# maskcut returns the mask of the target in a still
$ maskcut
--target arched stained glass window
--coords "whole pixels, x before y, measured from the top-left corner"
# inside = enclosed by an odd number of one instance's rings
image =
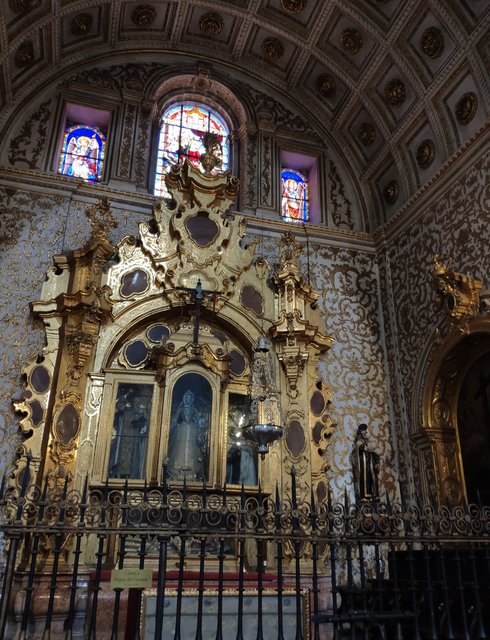
[[[204,134],[208,132],[216,133],[221,137],[220,141],[222,152],[222,164],[219,170],[223,171],[229,168],[229,130],[223,119],[204,105],[183,103],[170,106],[163,115],[158,150],[154,193],[158,196],[169,197],[165,184],[164,178],[171,165],[182,162],[187,158],[194,166],[202,168],[199,163],[199,158],[205,151],[203,140]]]
[[[76,124],[67,128],[65,132],[60,157],[58,171],[59,173],[80,178],[88,182],[98,182],[101,178],[106,150],[106,139],[101,130],[93,126],[82,124]]]
[[[308,177],[296,169],[283,168],[281,172],[282,196],[281,208],[283,221],[291,222],[304,222],[309,221],[309,190]]]

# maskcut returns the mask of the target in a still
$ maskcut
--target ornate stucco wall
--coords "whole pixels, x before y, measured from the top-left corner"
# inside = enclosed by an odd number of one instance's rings
[[[410,434],[417,430],[426,370],[437,348],[436,328],[444,330],[442,313],[436,303],[436,293],[433,282],[434,255],[437,255],[455,271],[468,274],[482,281],[487,288],[490,281],[490,185],[488,179],[490,171],[490,158],[484,147],[479,156],[473,159],[452,181],[446,180],[446,186],[425,205],[413,202],[414,217],[378,254],[384,323],[386,335],[391,410],[402,482],[417,485],[419,474],[413,467],[414,457],[410,442]]]
[[[83,212],[87,206],[87,202],[75,201],[66,195],[41,193],[11,188],[0,188],[0,273],[5,284],[1,293],[0,316],[1,338],[0,343],[1,383],[0,390],[0,470],[4,470],[12,463],[16,444],[20,441],[19,420],[12,409],[12,397],[18,398],[24,389],[21,373],[22,367],[33,356],[41,352],[44,342],[44,332],[41,324],[30,313],[29,303],[39,299],[46,273],[52,266],[52,256],[82,246],[89,236],[89,224]],[[118,220],[119,228],[113,231],[113,241],[135,232],[138,222],[146,214],[115,206],[114,213]]]
[[[417,404],[420,400],[424,368],[430,360],[435,330],[441,323],[441,316],[436,307],[432,278],[433,256],[437,253],[457,271],[470,273],[487,283],[490,270],[490,193],[487,178],[490,168],[490,160],[481,152],[454,180],[424,204],[412,203],[414,222],[386,231],[377,253],[373,248],[360,248],[353,233],[351,247],[345,237],[342,242],[331,242],[316,235],[310,244],[309,266],[303,256],[304,274],[321,294],[320,303],[324,311],[325,333],[335,338],[333,348],[321,359],[321,375],[332,391],[330,416],[336,427],[330,440],[325,458],[332,490],[339,496],[346,486],[351,489],[350,456],[354,434],[359,423],[368,422],[371,445],[382,457],[382,485],[394,496],[397,492],[397,474],[403,484],[411,485],[416,477],[409,434],[417,428]],[[2,246],[0,269],[4,283],[0,316],[1,331],[0,450],[2,469],[10,464],[19,438],[18,418],[13,413],[11,398],[22,394],[23,384],[20,376],[23,364],[43,347],[44,337],[39,323],[30,316],[29,303],[39,298],[43,282],[55,254],[82,246],[89,236],[89,226],[83,212],[91,198],[85,194],[72,195],[62,190],[41,193],[13,187],[0,188],[0,242]],[[110,233],[115,243],[126,235],[136,233],[138,222],[150,215],[152,198],[145,196],[134,207],[124,198],[113,198],[113,211],[120,225]],[[277,237],[262,237],[261,251],[273,260],[277,253]]]

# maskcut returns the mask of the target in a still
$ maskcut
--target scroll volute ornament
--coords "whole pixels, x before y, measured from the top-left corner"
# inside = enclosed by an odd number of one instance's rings
[[[482,287],[482,282],[463,274],[450,271],[447,266],[443,265],[436,256],[434,260],[434,269],[433,273],[437,295],[437,302],[443,309],[449,320],[450,328],[465,332],[469,320],[478,315],[480,306],[480,291]]]

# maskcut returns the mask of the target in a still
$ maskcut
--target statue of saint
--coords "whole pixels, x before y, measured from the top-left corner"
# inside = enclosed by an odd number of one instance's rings
[[[207,457],[209,422],[209,413],[202,404],[197,405],[195,395],[191,389],[187,388],[177,405],[172,407],[168,453],[168,477],[177,480],[203,480],[207,478]]]
[[[364,501],[379,499],[379,483],[380,455],[370,449],[368,444],[367,425],[363,423],[359,425],[356,433],[352,456],[352,464],[356,498],[359,501]]]
[[[120,478],[143,479],[145,474],[146,454],[148,438],[149,416],[151,404],[152,385],[134,385],[120,384],[118,391],[118,397],[116,403],[109,463],[109,478]]]

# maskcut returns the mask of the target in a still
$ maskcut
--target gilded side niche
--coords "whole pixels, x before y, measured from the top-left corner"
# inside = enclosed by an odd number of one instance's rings
[[[448,321],[448,328],[443,338],[440,331],[435,332],[434,343],[437,347],[427,371],[422,406],[422,427],[412,435],[413,442],[419,452],[424,451],[431,457],[431,468],[422,467],[425,480],[423,484],[428,497],[434,498],[440,502],[459,505],[466,497],[465,472],[462,459],[458,418],[460,391],[469,368],[490,345],[490,318],[484,309],[480,309],[479,293],[482,286],[481,282],[463,274],[450,271],[436,257],[433,275],[438,305],[442,307]]]

